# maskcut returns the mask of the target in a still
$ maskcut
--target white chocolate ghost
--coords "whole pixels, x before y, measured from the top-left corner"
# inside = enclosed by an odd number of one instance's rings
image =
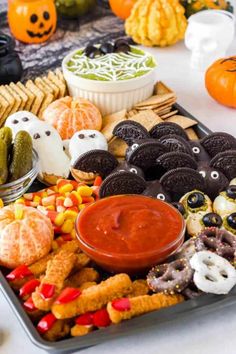
[[[108,146],[107,141],[104,135],[98,131],[96,130],[83,130],[76,132],[71,139],[69,145],[69,151],[71,158],[71,165],[73,165],[78,158],[83,154],[89,151],[94,150],[108,150]]]
[[[27,130],[26,128],[33,122],[40,120],[34,114],[27,111],[20,111],[13,114],[8,117],[4,125],[12,129],[13,137],[14,139],[17,132],[18,132],[22,130]]]

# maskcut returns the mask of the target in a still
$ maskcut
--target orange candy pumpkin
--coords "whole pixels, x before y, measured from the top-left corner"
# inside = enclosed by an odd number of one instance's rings
[[[132,8],[137,0],[109,0],[110,6],[114,14],[118,17],[124,20],[128,18],[130,16]]]
[[[205,76],[205,84],[208,91],[212,98],[213,98],[220,103],[224,105],[229,107],[236,108],[236,56],[232,56],[234,57],[229,57],[224,59],[220,59],[213,63],[208,69]]]
[[[23,264],[30,265],[44,256],[50,251],[52,244],[54,234],[52,225],[50,220],[36,209],[17,204],[14,204],[0,209],[0,265],[4,266],[11,269]]]
[[[69,96],[62,98],[55,101],[48,106],[44,112],[42,118],[48,123],[52,125],[56,128],[60,135],[63,140],[70,139],[74,134],[76,132],[83,129],[88,129],[101,130],[102,124],[102,117],[100,112],[97,107],[87,100],[82,98],[73,98]]]
[[[55,32],[57,20],[56,8],[53,0],[10,0],[8,8],[8,20],[11,31],[15,38],[22,42],[29,43],[39,43],[44,42],[49,39],[51,35]]]

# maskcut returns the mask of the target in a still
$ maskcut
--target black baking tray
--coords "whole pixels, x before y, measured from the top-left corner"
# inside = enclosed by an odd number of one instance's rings
[[[23,308],[14,292],[9,285],[1,271],[0,272],[0,288],[16,316],[33,344],[42,349],[50,353],[70,353],[102,343],[108,340],[127,336],[133,333],[141,333],[143,328],[160,326],[165,322],[172,321],[189,314],[213,311],[220,308],[236,303],[236,287],[233,288],[229,295],[223,296],[209,294],[201,296],[195,299],[186,301],[180,304],[164,309],[152,312],[142,316],[121,323],[117,325],[113,325],[107,328],[95,331],[83,337],[65,339],[57,342],[50,342],[43,339],[39,334]],[[199,138],[202,138],[212,132],[183,108],[179,105],[175,104],[173,109],[178,109],[179,114],[196,120],[199,123],[193,127]],[[33,190],[37,190],[46,187],[39,182],[35,182],[33,186]]]

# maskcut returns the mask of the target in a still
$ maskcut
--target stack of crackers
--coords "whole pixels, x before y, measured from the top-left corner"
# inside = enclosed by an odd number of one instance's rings
[[[29,80],[24,84],[20,82],[14,83],[13,82],[8,85],[4,85],[0,86],[0,126],[3,125],[8,116],[18,111],[25,110],[31,112],[36,115],[40,118],[43,112],[48,106],[52,102],[58,98],[64,97],[67,93],[67,88],[65,80],[63,75],[60,69],[58,69],[54,72],[50,71],[47,75],[41,78],[37,78],[33,81]]]
[[[108,142],[109,150],[114,155],[120,160],[124,159],[126,150],[128,146],[125,141],[117,137],[113,136],[113,130],[118,123],[127,119],[138,122],[142,125],[149,131],[157,124],[164,121],[173,122],[179,125],[185,130],[190,140],[195,140],[199,139],[192,127],[197,124],[197,121],[187,117],[178,114],[178,110],[174,109],[173,106],[176,101],[176,94],[160,81],[155,86],[154,95],[148,99],[135,105],[133,109],[129,111],[125,110],[109,115],[103,118],[103,128],[101,132],[104,134]]]

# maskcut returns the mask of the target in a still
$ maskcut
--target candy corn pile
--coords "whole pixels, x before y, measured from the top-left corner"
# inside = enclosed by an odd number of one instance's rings
[[[80,211],[87,205],[98,199],[99,189],[102,182],[101,177],[97,177],[94,182],[93,186],[89,186],[83,183],[79,183],[73,180],[61,179],[58,180],[56,185],[37,192],[24,194],[24,196],[14,202],[18,204],[22,204],[36,208],[49,217],[53,225],[56,238],[53,243],[53,249],[57,249],[63,243],[71,240],[75,238],[75,221]]]

